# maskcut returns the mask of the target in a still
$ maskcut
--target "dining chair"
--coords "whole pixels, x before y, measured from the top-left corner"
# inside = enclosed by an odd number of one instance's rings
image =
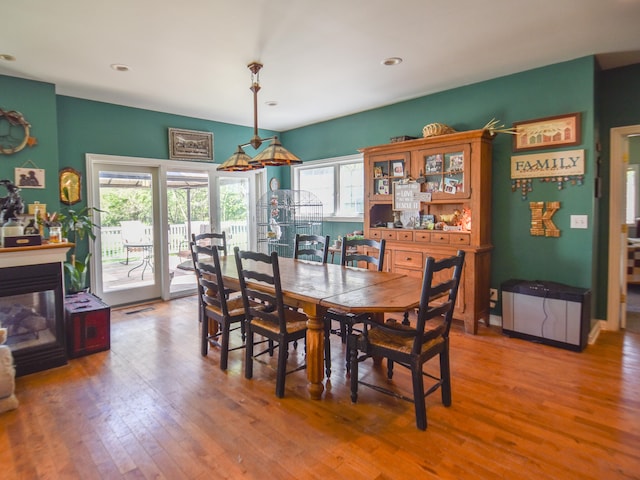
[[[228,364],[228,357],[229,351],[244,348],[245,338],[244,320],[245,316],[245,306],[242,297],[229,298],[229,290],[225,288],[220,266],[218,250],[209,246],[203,246],[191,241],[190,246],[197,280],[200,309],[200,316],[202,320],[201,331],[201,356],[207,356],[210,344],[220,348],[220,368],[226,371]],[[242,345],[230,349],[230,333],[238,329],[242,330]]]
[[[348,341],[351,369],[351,399],[355,403],[358,397],[358,385],[362,384],[383,393],[414,403],[417,428],[423,430],[427,428],[426,404],[425,397],[441,388],[442,402],[446,407],[451,406],[451,378],[449,352],[449,334],[464,261],[464,252],[460,250],[456,255],[436,261],[432,256],[426,259],[417,320],[415,326],[407,326],[396,320],[391,318],[381,324],[366,319],[362,333],[350,335]],[[409,398],[387,387],[362,381],[358,377],[358,364],[371,357],[387,359],[387,380],[392,381],[394,364],[398,364],[410,370],[412,375],[413,397]],[[423,365],[435,356],[439,357],[439,378],[423,371]],[[436,380],[425,393],[424,376]]]
[[[327,236],[300,234],[296,234],[294,244],[294,258],[318,262],[323,264],[327,262],[330,237]]]
[[[192,233],[192,242],[200,246],[210,247],[215,244],[220,255],[228,256],[227,248],[226,234],[224,231],[220,233],[202,233],[198,234]],[[226,289],[227,296],[233,293],[240,299],[240,293],[230,289]],[[202,321],[203,318],[201,314],[198,321]],[[205,254],[204,249],[200,254]],[[202,313],[202,305],[200,311]]]
[[[199,233],[201,234],[192,233],[192,241],[197,244],[206,245],[216,245],[218,250],[225,256],[228,255],[227,247],[226,232],[222,231],[221,233]]]
[[[257,353],[255,357],[265,354],[273,355],[276,343],[278,351],[275,395],[281,399],[284,395],[286,375],[306,368],[306,364],[287,372],[287,363],[289,343],[306,338],[307,324],[308,317],[302,312],[286,306],[283,297],[277,252],[273,252],[269,255],[262,253],[241,250],[234,246],[234,251],[239,281],[246,312],[246,330],[247,336],[245,358],[245,376],[248,380],[253,377],[254,346],[254,336],[259,335],[271,341],[267,349]],[[256,302],[261,305],[256,308]]]
[[[341,265],[371,269],[382,271],[383,267],[385,246],[385,240],[361,239],[343,239],[341,249]],[[326,365],[326,373],[328,378],[331,374],[330,351],[330,333],[340,335],[342,343],[346,344],[347,337],[353,330],[354,325],[364,322],[371,314],[367,312],[357,313],[346,312],[335,308],[329,308],[326,313],[324,319],[325,355],[329,360]],[[345,366],[348,374],[350,367],[348,350],[346,351]],[[335,329],[331,328],[334,321],[339,322],[339,327]]]
[[[122,243],[125,250],[126,258],[123,264],[128,266],[130,253],[143,252],[146,245],[151,245],[151,241],[145,233],[145,226],[141,221],[135,220],[130,221],[124,221],[120,222]]]

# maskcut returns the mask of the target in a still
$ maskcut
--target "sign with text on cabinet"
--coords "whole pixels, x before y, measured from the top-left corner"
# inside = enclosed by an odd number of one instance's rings
[[[421,192],[421,184],[415,182],[403,183],[395,182],[393,185],[393,202],[392,209],[400,211],[420,211],[420,202],[431,202],[431,193],[425,192]]]

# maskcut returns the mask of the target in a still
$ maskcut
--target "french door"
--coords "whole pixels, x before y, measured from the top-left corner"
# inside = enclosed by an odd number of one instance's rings
[[[90,268],[92,291],[112,306],[138,303],[159,298],[166,299],[196,293],[196,282],[190,264],[189,242],[192,234],[226,231],[229,251],[235,246],[245,249],[256,249],[256,200],[266,189],[264,171],[226,173],[217,171],[215,164],[147,159],[87,154],[88,204],[101,210],[95,242],[91,246],[92,260]]]
[[[161,297],[162,291],[162,271],[160,265],[162,238],[158,222],[160,199],[159,177],[157,169],[150,167],[103,163],[93,163],[92,183],[95,188],[93,199],[93,206],[101,210],[99,223],[101,227],[96,234],[95,248],[92,257],[92,290],[108,304],[114,306],[128,304]]]

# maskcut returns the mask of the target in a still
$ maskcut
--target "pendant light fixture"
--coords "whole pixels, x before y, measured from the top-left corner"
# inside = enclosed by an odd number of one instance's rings
[[[266,166],[279,166],[297,164],[302,162],[299,158],[284,148],[276,136],[263,139],[258,134],[258,105],[257,94],[260,89],[259,78],[259,72],[264,65],[257,62],[252,62],[248,67],[252,75],[252,84],[250,89],[253,93],[254,121],[254,127],[253,136],[249,142],[238,146],[237,151],[216,169],[222,171],[244,171],[262,168]],[[271,140],[270,144],[252,160],[244,151],[243,147],[250,145],[255,149],[259,149],[263,142]]]

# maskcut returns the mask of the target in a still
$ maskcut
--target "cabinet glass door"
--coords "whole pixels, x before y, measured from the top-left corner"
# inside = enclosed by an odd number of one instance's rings
[[[370,197],[382,199],[389,198],[393,191],[393,183],[401,180],[409,175],[409,154],[400,153],[392,155],[381,155],[372,158],[372,169],[373,177],[371,181],[369,193]]]
[[[423,191],[432,193],[432,200],[448,200],[456,198],[470,198],[469,180],[470,152],[469,146],[464,146],[425,150],[419,152],[419,163],[421,172],[424,172],[424,184]]]

